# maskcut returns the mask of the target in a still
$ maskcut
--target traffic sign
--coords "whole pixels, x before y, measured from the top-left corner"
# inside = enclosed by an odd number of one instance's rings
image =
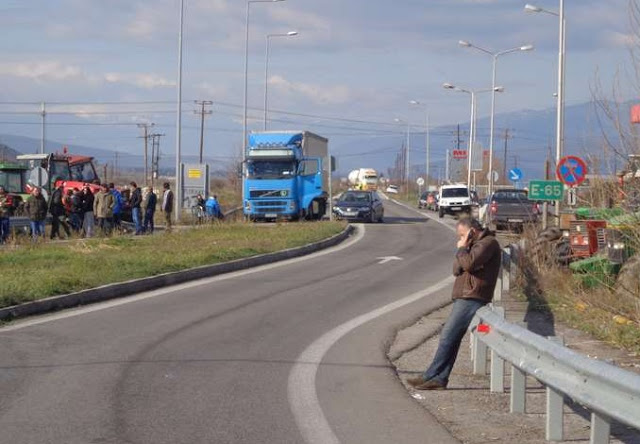
[[[586,178],[587,172],[587,165],[581,158],[574,156],[568,156],[561,159],[557,167],[556,172],[558,179],[567,186],[571,187],[580,185]]]
[[[557,201],[562,199],[564,190],[564,187],[562,183],[558,181],[549,181],[535,180],[530,182],[529,187],[529,194],[528,196],[530,200],[547,201]]]
[[[499,178],[499,176],[498,172],[494,170],[493,173],[493,182],[497,182]],[[489,181],[491,180],[491,176],[490,173],[487,173],[487,180]]]
[[[424,185],[425,184],[425,180],[421,177],[419,178],[418,178],[416,182],[419,187],[420,185],[420,187]]]
[[[512,182],[519,182],[523,177],[523,173],[521,169],[518,168],[514,168],[509,171],[509,180]]]

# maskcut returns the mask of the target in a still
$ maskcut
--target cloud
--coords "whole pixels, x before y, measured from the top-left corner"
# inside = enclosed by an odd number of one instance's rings
[[[293,95],[302,95],[310,99],[317,104],[342,104],[351,100],[351,95],[349,89],[345,86],[340,85],[336,86],[322,86],[299,82],[291,82],[280,76],[271,76],[268,83],[282,93]]]
[[[153,73],[112,73],[114,72],[104,74],[104,80],[108,83],[124,83],[133,85],[145,89],[150,89],[168,87],[175,87],[177,82],[165,78]]]
[[[69,65],[59,61],[44,61],[42,62],[26,62],[0,63],[0,74],[15,77],[35,80],[39,82],[54,81],[60,81],[72,79],[87,78],[81,68],[77,66]]]
[[[638,42],[637,36],[633,34],[617,32],[609,32],[605,38],[606,42],[615,47],[628,47],[632,45],[636,45]]]

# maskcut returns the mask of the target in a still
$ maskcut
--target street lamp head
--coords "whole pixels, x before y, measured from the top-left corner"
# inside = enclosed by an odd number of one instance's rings
[[[403,120],[398,118],[394,118],[394,122],[399,123],[403,123]]]
[[[416,100],[410,100],[409,103],[411,105],[419,105],[422,103]]]
[[[501,93],[505,91],[505,88],[502,86],[498,86],[494,88],[494,91],[497,92]]]
[[[526,4],[524,8],[525,12],[532,13],[537,13],[542,12],[542,8],[536,6],[531,4]]]
[[[455,86],[449,83],[443,83],[443,85],[442,85],[444,89],[455,89]]]
[[[458,44],[462,47],[472,47],[473,45],[469,42],[465,40],[459,40]]]
[[[291,31],[287,33],[287,36],[296,36],[298,35],[298,31]]]
[[[520,47],[520,51],[531,51],[535,49],[534,45],[532,44],[528,44]]]

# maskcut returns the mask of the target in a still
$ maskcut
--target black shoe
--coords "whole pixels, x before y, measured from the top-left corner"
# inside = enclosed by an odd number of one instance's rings
[[[446,385],[434,380],[429,380],[419,385],[413,386],[417,390],[444,390],[446,389]]]

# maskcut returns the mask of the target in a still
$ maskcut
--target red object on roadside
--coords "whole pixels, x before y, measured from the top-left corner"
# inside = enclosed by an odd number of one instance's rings
[[[491,327],[490,329],[490,325],[481,323],[479,324],[478,325],[476,330],[478,333],[482,333],[485,334],[490,333]]]
[[[498,210],[498,205],[496,201],[492,201],[490,208],[490,212],[493,214],[496,214]]]
[[[640,105],[634,105],[631,107],[630,120],[633,125],[634,124],[640,124]]]

